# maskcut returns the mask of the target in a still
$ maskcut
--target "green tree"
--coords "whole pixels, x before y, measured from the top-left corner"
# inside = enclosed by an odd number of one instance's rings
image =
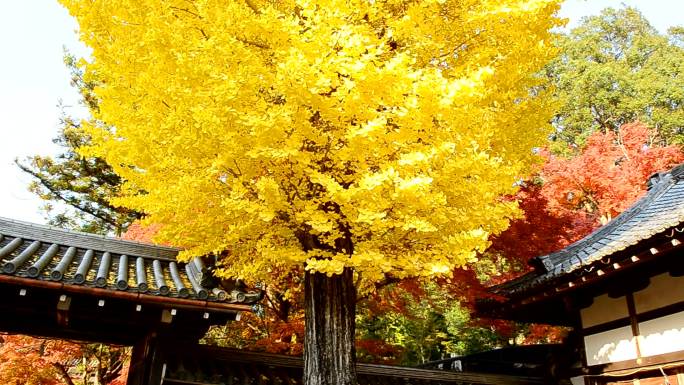
[[[62,148],[62,152],[55,156],[46,156],[34,155],[22,161],[15,161],[19,168],[33,177],[34,181],[29,186],[29,190],[47,202],[43,207],[50,225],[94,233],[115,233],[119,236],[132,221],[141,217],[139,213],[133,210],[112,205],[108,199],[118,194],[122,180],[102,158],[83,156],[76,151],[80,147],[89,144],[90,138],[81,128],[80,123],[63,112],[59,134],[53,141]],[[82,102],[91,110],[97,110],[98,102],[92,91],[97,82],[84,80],[82,71],[77,65],[75,58],[69,54],[65,54],[65,62],[71,73],[71,84],[81,93]]]
[[[452,287],[434,281],[420,282],[413,280],[404,280],[399,283],[387,286],[374,295],[372,300],[361,302],[357,313],[359,358],[367,361],[396,363],[413,366],[430,361],[446,358],[452,354],[465,355],[507,345],[512,334],[499,329],[495,323],[484,322],[472,317],[470,305],[465,301],[474,301],[474,298],[464,298],[464,293],[452,290]]]
[[[673,28],[666,34],[660,34],[636,9],[627,7],[622,9],[607,8],[598,16],[585,18],[579,26],[566,35],[560,37],[559,44],[562,54],[549,68],[549,74],[554,82],[561,105],[554,120],[560,144],[566,143],[582,146],[589,135],[597,130],[617,133],[621,125],[639,120],[656,129],[659,136],[665,143],[684,143],[684,49],[682,28]]]

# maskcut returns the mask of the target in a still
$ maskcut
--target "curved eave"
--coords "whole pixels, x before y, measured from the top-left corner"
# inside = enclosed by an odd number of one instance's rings
[[[214,280],[201,259],[197,258],[187,263],[178,262],[174,259],[180,249],[132,242],[97,235],[75,232],[0,218],[0,282],[25,287],[39,287],[74,293],[89,294],[103,298],[121,298],[140,303],[151,303],[209,311],[225,312],[246,311],[263,297],[261,291],[244,291],[239,288],[227,291],[218,286],[218,281]]]
[[[681,231],[680,227],[684,224],[684,165],[679,165],[667,173],[659,174],[651,179],[653,183],[647,194],[627,210],[605,225],[599,228],[587,236],[563,249],[545,256],[535,257],[530,261],[535,270],[518,278],[491,288],[491,292],[508,297],[516,297],[554,285],[554,282],[570,274],[582,275],[595,264],[605,260],[616,254],[623,254],[638,245],[669,231]]]
[[[522,290],[506,293],[506,299],[502,301],[491,300],[478,302],[477,307],[479,314],[487,317],[516,320],[526,322],[555,324],[572,326],[577,320],[575,311],[589,305],[593,297],[605,293],[615,297],[621,296],[627,293],[640,290],[648,284],[649,277],[667,272],[676,276],[684,274],[684,265],[681,264],[680,257],[684,247],[684,237],[677,237],[683,228],[678,227],[669,229],[639,243],[585,266],[581,269],[568,274],[557,276],[535,285],[529,284]]]
[[[84,294],[103,299],[110,298],[124,299],[139,304],[161,305],[172,307],[201,311],[224,312],[232,313],[252,310],[252,306],[245,304],[236,304],[178,298],[161,297],[149,294],[120,291],[66,284],[61,282],[46,281],[7,275],[0,275],[0,283],[9,284],[24,288],[38,288],[49,289],[67,293]]]

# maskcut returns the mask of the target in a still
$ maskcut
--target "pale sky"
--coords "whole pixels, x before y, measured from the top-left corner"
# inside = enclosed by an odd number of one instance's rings
[[[0,17],[0,36],[2,59],[0,65],[0,216],[40,223],[46,222],[38,208],[43,203],[26,189],[31,179],[20,171],[13,163],[14,159],[36,154],[46,155],[54,154],[57,148],[51,141],[57,134],[60,111],[57,105],[61,99],[73,116],[84,116],[84,109],[78,105],[78,94],[69,86],[69,75],[63,63],[63,46],[78,56],[87,55],[87,49],[79,42],[76,34],[77,24],[55,0],[24,0],[20,1],[3,1]],[[671,26],[684,23],[684,0],[566,0],[561,15],[570,19],[568,27],[574,27],[583,16],[598,14],[605,7],[619,7],[624,4],[638,8],[654,26],[663,32]]]

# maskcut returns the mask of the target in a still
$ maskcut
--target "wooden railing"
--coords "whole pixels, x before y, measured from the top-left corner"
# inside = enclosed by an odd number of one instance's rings
[[[302,385],[302,359],[298,357],[252,352],[206,346],[196,346],[194,347],[177,347],[169,351],[164,360],[166,364],[163,385]],[[469,373],[412,368],[386,365],[357,364],[358,385],[540,385],[546,382],[539,378],[477,373]]]

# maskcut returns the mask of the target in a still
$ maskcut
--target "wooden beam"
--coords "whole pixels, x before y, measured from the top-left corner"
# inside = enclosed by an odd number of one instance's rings
[[[297,357],[206,346],[186,346],[174,344],[173,349],[169,349],[169,362],[173,364],[167,371],[163,381],[165,385],[172,384],[207,384],[198,379],[186,378],[174,378],[174,372],[182,367],[183,372],[203,371],[212,366],[218,369],[221,376],[225,374],[225,368],[234,368],[241,380],[252,378],[258,383],[258,376],[267,374],[269,370],[273,373],[284,370],[292,370],[293,374],[290,378],[301,378],[303,363],[301,357]],[[444,385],[448,384],[457,385],[469,384],[474,385],[520,385],[547,384],[548,382],[540,378],[532,377],[480,373],[422,369],[396,366],[367,364],[357,364],[357,372],[359,376],[360,383],[415,384],[433,385],[438,384]],[[270,383],[276,383],[275,378],[269,378]],[[365,382],[361,379],[367,379],[372,380]],[[205,376],[210,373],[202,372]]]
[[[56,308],[56,316],[57,324],[64,327],[69,326],[69,312],[71,305],[71,298],[63,293],[59,298]]]
[[[594,375],[605,373],[611,373],[623,371],[632,371],[635,369],[641,369],[646,370],[651,367],[656,370],[658,366],[666,365],[669,367],[680,367],[684,368],[684,352],[681,351],[675,352],[641,358],[641,362],[635,359],[593,366],[586,368],[587,374]]]
[[[632,334],[635,338],[637,362],[641,362],[642,352],[641,354],[640,339],[639,322],[637,318],[637,314],[636,309],[633,293],[627,293],[625,297],[629,316]]]

